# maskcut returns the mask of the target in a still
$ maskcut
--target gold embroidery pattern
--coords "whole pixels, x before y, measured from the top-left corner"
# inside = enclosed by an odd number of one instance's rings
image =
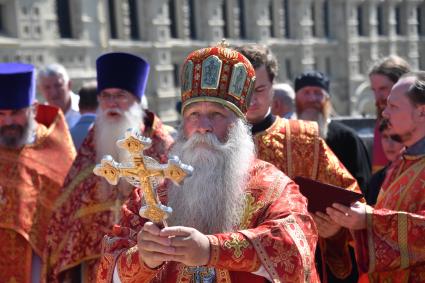
[[[317,179],[319,163],[319,159],[320,143],[318,138],[315,138],[314,145],[314,154],[313,158],[314,158],[312,174],[311,178],[315,180],[316,179]]]
[[[228,270],[220,269],[215,269],[217,278],[216,279],[217,282],[222,283],[230,283],[231,281],[230,275]]]
[[[398,215],[398,242],[400,250],[400,258],[401,256],[400,268],[404,269],[408,267],[409,265],[409,261],[408,240],[408,224],[407,213],[403,212],[399,212]]]
[[[291,129],[290,125],[288,121],[285,121],[286,138],[287,160],[287,175],[289,178],[293,178],[294,177],[292,174],[292,148]]]
[[[296,245],[298,250],[301,255],[304,271],[304,282],[310,282],[311,272],[311,268],[312,260],[310,251],[308,243],[303,232],[301,228],[298,224],[292,215],[281,220],[285,230],[286,230],[293,240]]]
[[[257,204],[255,199],[252,195],[248,193],[246,196],[245,204],[245,208],[243,214],[241,222],[240,229],[247,229],[248,226],[253,216],[257,211],[263,207],[263,203],[259,202]]]
[[[271,176],[274,179],[273,184],[271,184],[266,196],[264,199],[264,203],[268,203],[277,199],[283,192],[287,185],[287,184],[290,180],[288,177],[283,174],[275,174]]]
[[[274,264],[270,259],[261,241],[260,237],[257,235],[248,230],[244,230],[242,233],[249,238],[256,251],[258,256],[260,259],[262,264],[267,271],[271,278],[273,283],[280,283],[281,281],[279,277],[279,275],[276,269],[275,268]]]
[[[235,261],[240,261],[242,258],[243,254],[243,250],[250,246],[249,245],[248,241],[244,238],[239,238],[239,234],[234,233],[229,236],[233,239],[224,241],[224,246],[228,249],[234,249],[234,251],[232,257]]]
[[[368,242],[369,258],[369,272],[371,272],[375,270],[376,264],[376,257],[374,244],[373,237],[373,217],[372,212],[373,214],[373,210],[371,207],[367,206],[366,207],[367,226]]]

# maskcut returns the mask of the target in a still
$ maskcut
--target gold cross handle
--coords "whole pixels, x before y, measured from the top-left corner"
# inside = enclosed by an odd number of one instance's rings
[[[106,156],[101,160],[101,164],[96,165],[93,171],[96,175],[103,177],[112,185],[116,185],[120,177],[122,177],[131,184],[142,189],[146,205],[142,207],[139,212],[140,215],[156,223],[164,222],[172,212],[171,208],[161,204],[156,194],[155,189],[163,178],[167,178],[177,184],[181,183],[185,177],[191,174],[193,170],[191,166],[184,164],[176,157],[169,159],[167,164],[161,164],[151,157],[143,155],[143,150],[147,148],[151,145],[151,139],[144,137],[137,131],[130,129],[125,132],[125,138],[117,141],[117,145],[130,153],[132,160],[124,163],[119,163],[113,160],[112,156]]]

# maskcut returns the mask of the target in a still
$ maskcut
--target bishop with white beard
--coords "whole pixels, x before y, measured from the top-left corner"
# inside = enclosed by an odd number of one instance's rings
[[[181,187],[168,183],[157,189],[159,200],[173,209],[168,228],[139,216],[139,210],[143,204],[142,189],[135,190],[123,208],[123,216],[119,224],[104,238],[102,258],[96,278],[97,282],[264,282],[318,282],[313,257],[317,239],[317,232],[312,219],[308,213],[306,201],[299,191],[297,185],[273,165],[255,158],[254,145],[245,116],[255,77],[254,69],[247,59],[239,53],[222,45],[194,51],[187,57],[182,70],[182,112],[183,120],[178,139],[171,153],[178,155],[182,161],[194,168],[192,176],[185,179]]]
[[[61,193],[61,198],[56,204],[56,211],[50,229],[48,237],[49,247],[48,251],[49,255],[48,282],[66,282],[66,280],[75,280],[79,282],[93,282],[101,249],[101,241],[103,237],[119,219],[120,207],[130,193],[132,188],[129,184],[121,182],[116,186],[111,186],[103,179],[92,173],[93,167],[101,160],[104,155],[110,155],[119,162],[125,161],[130,157],[116,146],[116,141],[123,136],[128,127],[138,129],[142,134],[152,139],[153,146],[144,153],[164,163],[167,159],[168,152],[173,140],[155,114],[147,110],[142,110],[141,103],[141,98],[144,94],[149,68],[149,64],[143,59],[134,55],[125,53],[109,53],[98,57],[97,62],[97,79],[99,107],[94,126],[90,131],[79,149],[77,157],[68,175]]]

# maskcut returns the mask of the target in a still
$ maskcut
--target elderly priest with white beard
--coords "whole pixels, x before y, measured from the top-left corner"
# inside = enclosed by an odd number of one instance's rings
[[[131,192],[131,187],[125,183],[120,183],[114,188],[103,179],[93,174],[93,168],[104,155],[108,154],[120,162],[128,159],[127,153],[117,149],[116,142],[128,128],[138,129],[143,135],[153,140],[153,146],[147,150],[146,154],[162,162],[166,161],[169,149],[173,140],[155,114],[147,110],[142,110],[141,99],[144,94],[149,72],[149,65],[147,61],[133,54],[114,52],[102,55],[96,61],[98,96],[99,105],[94,126],[90,131],[79,149],[77,157],[68,174],[59,199],[56,203],[55,209],[48,236],[48,282],[94,282],[95,272],[100,256],[102,238],[119,219],[120,207]]]
[[[138,215],[143,195],[141,189],[136,189],[123,207],[121,221],[103,241],[103,253],[97,275],[97,282],[264,282],[319,282],[313,260],[318,235],[315,225],[307,210],[306,200],[300,193],[297,185],[273,165],[255,158],[254,145],[245,117],[255,79],[255,72],[250,62],[241,54],[224,46],[220,45],[194,51],[186,58],[182,71],[182,106],[183,122],[180,135],[171,153],[181,158],[182,162],[194,166],[193,176],[186,178],[181,187],[168,183],[158,188],[158,195],[162,203],[172,207],[173,211],[168,221],[169,227],[163,227]]]

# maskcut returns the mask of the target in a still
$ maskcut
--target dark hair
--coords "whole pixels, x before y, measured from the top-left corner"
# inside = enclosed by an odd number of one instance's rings
[[[407,96],[414,105],[425,105],[425,71],[418,71],[414,72],[410,72],[403,75],[402,78],[412,77],[416,78],[415,79],[414,83],[410,86],[406,93]]]
[[[234,49],[244,55],[251,63],[255,69],[259,68],[264,65],[268,74],[269,79],[273,83],[278,74],[278,63],[275,57],[269,48],[263,45],[257,44],[248,44],[234,47]]]
[[[373,65],[372,66],[369,71],[369,77],[375,74],[379,74],[388,77],[395,84],[403,74],[410,72],[411,68],[408,62],[403,58],[396,55],[392,55],[387,57],[382,58]]]
[[[389,128],[389,121],[386,119],[382,119],[380,123],[379,124],[378,129],[380,133],[381,133]]]
[[[80,96],[79,105],[80,110],[87,111],[91,111],[96,110],[98,106],[97,93],[97,85],[96,81],[90,81],[90,82],[83,84],[83,85],[79,91],[78,94]]]

